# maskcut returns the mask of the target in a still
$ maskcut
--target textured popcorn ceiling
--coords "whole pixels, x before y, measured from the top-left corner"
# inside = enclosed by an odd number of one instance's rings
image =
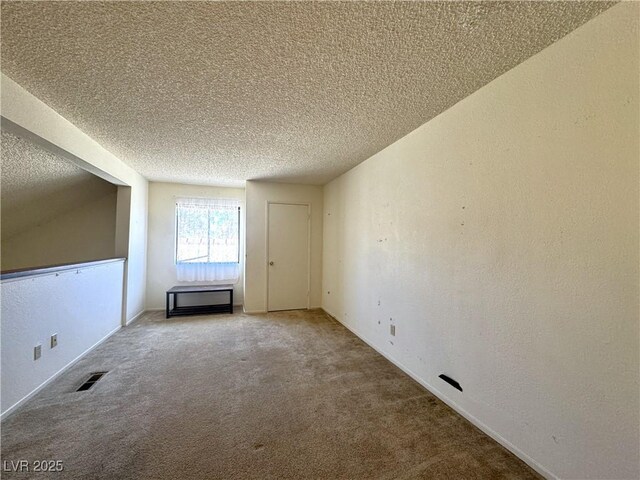
[[[0,195],[2,226],[2,240],[7,239],[27,229],[48,221],[63,213],[117,191],[117,187],[72,164],[67,160],[56,155],[27,139],[22,138],[3,130],[0,135],[1,143],[1,160]]]
[[[247,178],[323,184],[377,152],[612,5],[602,2],[186,2],[2,2],[2,71],[66,117],[150,180],[240,186]]]

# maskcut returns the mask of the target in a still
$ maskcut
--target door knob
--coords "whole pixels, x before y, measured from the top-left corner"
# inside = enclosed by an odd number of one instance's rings
[[[273,260],[272,262],[271,260],[269,263],[270,266],[273,266],[274,264]]]

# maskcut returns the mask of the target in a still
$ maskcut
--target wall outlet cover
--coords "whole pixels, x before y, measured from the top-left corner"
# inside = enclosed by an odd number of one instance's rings
[[[40,345],[38,345],[34,347],[34,360],[38,360],[41,356],[42,346]]]
[[[58,343],[57,334],[52,334],[50,340],[50,348],[52,348],[56,347]]]

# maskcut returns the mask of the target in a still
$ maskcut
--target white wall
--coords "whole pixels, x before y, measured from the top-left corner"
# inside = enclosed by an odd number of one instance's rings
[[[298,185],[257,181],[247,181],[246,186],[246,260],[244,302],[244,308],[246,312],[263,312],[267,310],[267,287],[266,214],[267,202],[278,202],[307,203],[311,204],[311,269],[310,308],[319,308],[321,301],[322,277],[322,228],[323,194],[322,187],[307,185]]]
[[[165,291],[173,286],[182,284],[189,285],[189,282],[178,282],[176,272],[175,261],[175,234],[176,220],[175,203],[177,197],[216,198],[237,199],[241,201],[241,225],[240,229],[241,237],[241,276],[238,282],[234,287],[234,304],[239,305],[243,304],[244,247],[245,227],[244,223],[245,213],[244,199],[245,195],[244,189],[151,182],[149,186],[149,201],[148,246],[147,309],[165,309]]]
[[[147,180],[37,98],[2,73],[1,78],[1,116],[11,122],[11,128],[20,128],[19,134],[46,144],[52,150],[98,176],[110,182],[131,187],[129,220],[127,261],[125,265],[125,320],[129,321],[144,311],[146,282]],[[125,231],[119,227],[120,232]],[[123,213],[118,209],[119,214]]]
[[[123,279],[123,261],[119,260],[60,272],[2,281],[1,288],[1,407],[2,415],[6,414],[94,346],[120,328]],[[42,344],[42,357],[34,361],[34,346]],[[53,333],[58,335],[58,346],[50,349],[50,337]]]
[[[499,78],[325,187],[323,308],[438,395],[510,447],[547,476],[574,479],[639,478],[639,225],[638,216],[639,140],[639,72],[638,21],[640,4],[620,3]],[[443,372],[459,381],[465,391],[459,393],[437,377]],[[396,337],[390,336],[390,324],[396,324]]]
[[[5,270],[94,260],[115,257],[116,191],[55,217],[44,223],[36,225],[2,242],[2,269]]]

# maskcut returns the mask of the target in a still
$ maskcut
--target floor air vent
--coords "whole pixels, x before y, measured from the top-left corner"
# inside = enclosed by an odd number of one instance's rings
[[[107,372],[95,372],[90,375],[90,377],[76,390],[77,392],[84,391],[91,389],[95,383],[103,377]]]

